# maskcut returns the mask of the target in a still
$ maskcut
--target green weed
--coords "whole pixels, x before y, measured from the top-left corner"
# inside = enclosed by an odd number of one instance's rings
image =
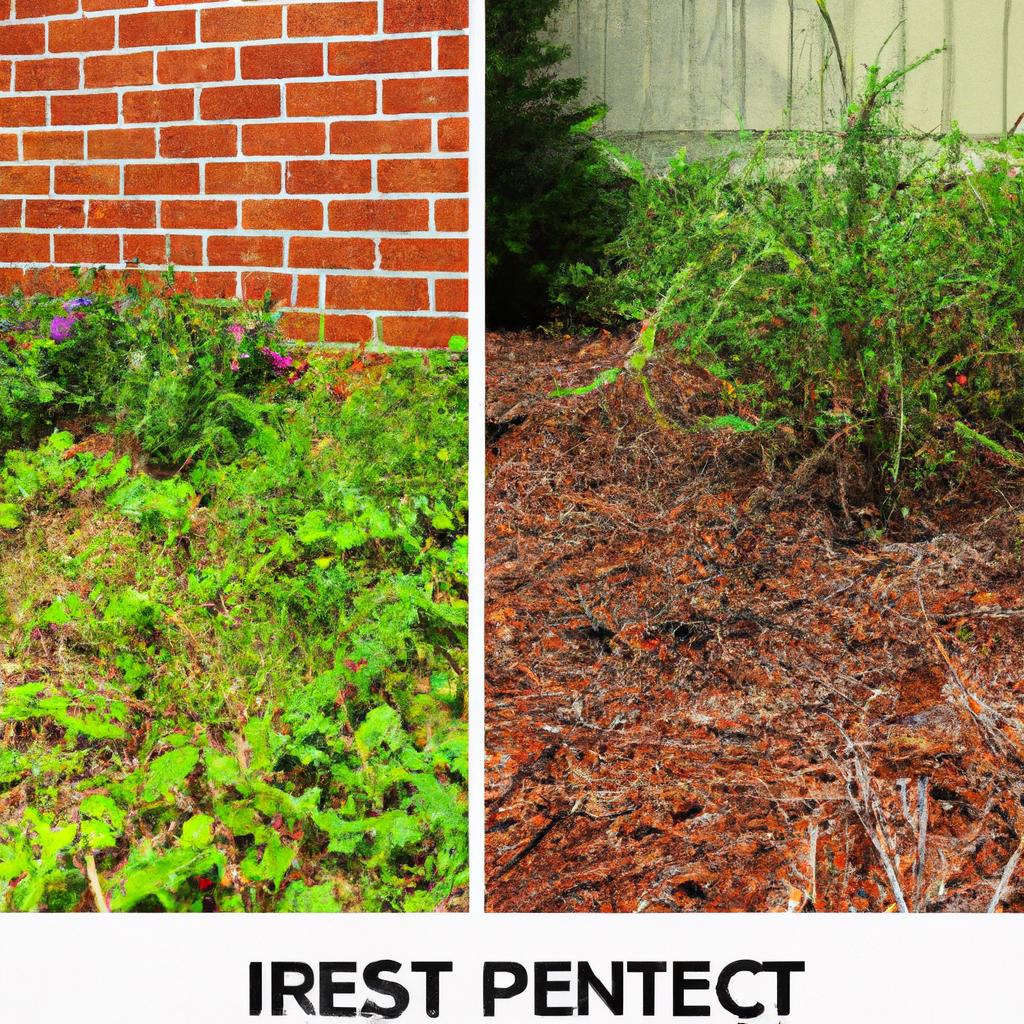
[[[0,299],[8,371],[32,385],[0,388],[0,591],[0,731],[0,907],[10,910],[324,911],[458,908],[467,882],[466,781],[467,369],[461,352],[306,360],[283,350],[269,306],[205,305],[183,296],[90,295],[63,340],[62,304],[37,296]]]
[[[578,267],[577,310],[599,320],[636,319],[722,379],[733,406],[727,415],[784,425],[799,445],[840,447],[864,466],[874,495],[888,514],[902,506],[907,494],[982,453],[1011,469],[1024,459],[1024,301],[1019,284],[1024,277],[1023,154],[1019,140],[972,150],[956,128],[940,141],[910,139],[899,125],[896,89],[913,67],[888,75],[871,67],[862,96],[850,105],[836,134],[746,141],[751,149],[697,164],[680,154],[664,175],[638,181],[628,222],[596,276]]]

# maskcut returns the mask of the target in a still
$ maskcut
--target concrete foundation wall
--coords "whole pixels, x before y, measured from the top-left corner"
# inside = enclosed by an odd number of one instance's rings
[[[604,131],[649,157],[670,154],[681,144],[700,145],[709,133],[732,132],[743,126],[754,130],[835,128],[841,104],[840,75],[831,42],[815,0],[566,0],[555,27],[557,36],[573,47],[564,72],[585,78],[590,96],[605,101],[610,108]],[[891,33],[881,64],[890,70],[947,43],[947,49],[906,80],[904,117],[908,127],[931,133],[957,122],[970,134],[993,137],[1008,129],[1024,109],[1024,0],[830,0],[829,6],[855,93]]]

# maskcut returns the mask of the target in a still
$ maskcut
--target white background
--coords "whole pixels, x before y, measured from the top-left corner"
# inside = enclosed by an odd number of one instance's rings
[[[483,914],[483,656],[484,410],[483,261],[484,245],[483,0],[471,0],[472,58],[471,285],[471,578],[470,582],[472,913],[465,915],[395,916],[7,915],[0,918],[0,1024],[54,1024],[65,1021],[114,1024],[233,1024],[248,1020],[248,964],[254,960],[323,961],[454,960],[455,973],[442,979],[440,1023],[471,1024],[483,1020],[481,970],[483,961],[588,961],[603,978],[612,960],[710,961],[715,971],[734,959],[806,961],[806,972],[793,978],[791,1021],[797,1024],[1024,1024],[1020,979],[1024,969],[1024,920],[1019,916],[780,915],[504,916]],[[776,1022],[771,981],[740,977],[733,991],[745,1001],[764,1000],[770,1011],[759,1020]],[[497,1021],[513,1024],[534,1020],[531,991],[498,1009]],[[401,1020],[413,1024],[426,1021],[408,965],[399,980],[408,980],[415,1000]],[[638,976],[628,990],[626,1021],[641,1021]],[[672,1020],[668,979],[661,976],[657,1020]],[[595,996],[590,1017],[596,1021],[613,1020]],[[705,1021],[736,1021],[720,1010]],[[552,997],[552,1004],[572,1004],[572,995]],[[265,991],[263,1019],[269,1019],[269,993]],[[291,1019],[305,1019],[295,1007]],[[695,992],[689,1002],[705,1001]]]

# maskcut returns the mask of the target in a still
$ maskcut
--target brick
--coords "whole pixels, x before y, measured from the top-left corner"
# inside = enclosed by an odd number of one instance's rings
[[[380,318],[382,339],[386,345],[408,347],[439,348],[447,347],[452,337],[457,335],[466,336],[468,332],[468,322],[465,318],[437,317],[407,317],[396,316]]]
[[[78,0],[18,0],[16,13],[19,19],[29,19],[44,18],[56,15],[65,15],[78,13]]]
[[[242,298],[246,300],[260,300],[268,290],[273,301],[278,303],[289,304],[292,298],[293,280],[293,275],[260,271],[246,271],[241,274]]]
[[[367,316],[349,315],[345,316],[331,315],[322,316],[316,313],[285,313],[280,322],[280,327],[284,335],[291,340],[313,342],[319,339],[322,324],[323,330],[323,340],[330,343],[365,344],[371,340],[373,333],[373,321]]]
[[[5,200],[0,200],[0,227],[5,228],[20,228],[22,225],[22,200],[18,199],[9,199]]]
[[[50,236],[46,234],[39,234],[16,232],[5,232],[0,234],[0,262],[26,263],[41,262],[50,263]]]
[[[51,96],[51,125],[72,125],[115,124],[118,119],[118,96],[114,93],[102,93],[100,94],[71,95]]]
[[[128,122],[152,122],[187,121],[192,119],[194,102],[192,90],[184,89],[145,91],[125,93],[123,100],[124,119]]]
[[[237,205],[234,201],[224,200],[210,200],[188,201],[175,200],[161,202],[161,226],[166,229],[174,228],[197,229],[234,229],[237,225]]]
[[[54,193],[60,195],[101,195],[118,194],[120,190],[120,167],[105,165],[73,165],[54,167]]]
[[[89,204],[88,221],[90,227],[139,228],[156,228],[156,203],[151,201],[118,199],[114,200],[92,199]]]
[[[241,75],[243,79],[254,79],[316,77],[324,74],[323,59],[323,47],[318,43],[280,43],[271,45],[244,46],[240,50]]]
[[[414,311],[426,308],[429,302],[428,286],[426,280],[421,278],[392,278],[377,276],[366,277],[360,276],[339,275],[328,277],[326,288],[326,299],[328,307],[337,309]]]
[[[93,129],[89,131],[87,144],[89,159],[153,159],[156,154],[156,131],[151,128],[115,128],[111,129]]]
[[[0,167],[0,194],[11,195],[47,195],[50,190],[50,168],[45,166],[6,165]]]
[[[122,48],[143,47],[154,47],[168,45],[181,45],[195,42],[196,14],[189,10],[179,11],[157,11],[122,15],[120,19],[119,32],[119,43]]]
[[[249,85],[203,88],[200,94],[200,116],[205,120],[219,120],[275,118],[281,116],[281,88],[276,85]]]
[[[245,5],[241,7],[235,7],[201,10],[200,35],[203,42],[249,41],[258,39],[277,38],[281,37],[283,21],[281,6],[269,6],[265,7]]]
[[[13,133],[7,134],[0,134],[0,163],[5,162],[17,162],[19,158],[18,151],[18,135]]]
[[[378,187],[381,192],[390,193],[460,193],[468,191],[468,161],[464,159],[416,159],[402,160],[382,160],[378,166]]]
[[[48,58],[41,60],[31,60],[19,62],[15,70],[15,91],[45,91],[78,89],[80,81],[80,61],[76,58]]]
[[[202,266],[202,236],[173,234],[175,235],[124,235],[123,242],[123,262],[128,263],[163,266],[169,262],[177,266]]]
[[[188,291],[198,298],[217,298],[234,297],[237,293],[237,271],[204,272],[181,275],[179,288]]]
[[[186,157],[220,157],[235,156],[237,152],[237,128],[232,125],[217,124],[201,125],[192,124],[183,126],[162,127],[160,131],[160,156],[174,158]]]
[[[381,270],[413,271],[468,272],[468,243],[466,239],[408,238],[385,238],[380,241],[381,259]]]
[[[317,238],[301,237],[292,237],[289,246],[289,266],[300,268],[339,269],[372,269],[375,261],[375,247],[372,239],[360,238]]]
[[[0,48],[5,56],[38,55],[46,52],[46,27],[41,24],[19,25],[3,25]]]
[[[466,34],[458,36],[443,36],[438,39],[438,65],[440,69],[447,70],[469,69],[469,38]]]
[[[290,194],[347,194],[369,192],[371,184],[371,167],[369,161],[311,161],[289,161],[286,168],[285,191]]]
[[[115,40],[115,19],[110,17],[54,21],[49,24],[48,47],[50,53],[81,53],[113,49]]]
[[[26,132],[23,137],[23,151],[25,160],[79,160],[84,158],[84,133],[80,131],[75,132],[57,131],[46,131],[44,132]]]
[[[44,125],[46,121],[46,101],[44,97],[0,97],[0,124],[7,128],[26,126]]]
[[[0,92],[7,91],[11,88],[13,77],[13,63],[8,60],[0,60]]]
[[[442,232],[464,232],[469,230],[469,210],[468,201],[459,199],[453,200],[436,200],[434,214],[435,226],[436,230]]]
[[[315,308],[320,306],[320,282],[322,277],[318,274],[297,274],[297,284],[294,303],[296,307]]]
[[[370,35],[376,34],[378,26],[377,3],[337,3],[319,2],[289,6],[287,10],[287,29],[289,38]]]
[[[375,231],[379,232],[426,231],[429,226],[429,203],[425,200],[346,200],[330,202],[328,211],[330,231]]]
[[[313,122],[286,122],[282,123],[259,123],[242,125],[242,152],[246,155],[316,155],[324,153],[326,146],[326,133],[324,124]]]
[[[231,163],[209,163],[206,168],[206,193],[211,195],[216,194],[276,194],[281,190],[282,172],[279,164],[263,162],[233,162]]]
[[[153,84],[153,61],[152,54],[145,52],[109,55],[85,58],[84,65],[85,84],[87,88],[100,88],[147,85]]]
[[[116,234],[76,234],[56,233],[54,237],[54,262],[60,264],[115,264],[120,262],[120,236]]]
[[[324,225],[324,210],[322,202],[318,200],[272,199],[268,200],[247,200],[242,203],[242,228],[260,230],[322,230]]]
[[[417,78],[385,80],[383,84],[383,110],[384,114],[462,112],[468,110],[468,79],[463,76],[452,76],[430,77],[423,76]]]
[[[439,147],[442,152],[467,152],[469,148],[469,118],[451,118],[442,120],[438,123],[438,137]]]
[[[308,83],[288,83],[286,93],[287,114],[291,117],[323,117],[372,114],[376,112],[376,84],[371,81],[352,81],[348,82]]]
[[[199,193],[199,165],[188,163],[156,163],[154,164],[134,164],[126,166],[124,193],[128,195],[193,195]]]
[[[469,300],[468,289],[468,279],[440,279],[435,281],[435,310],[445,312],[467,312]]]
[[[468,11],[468,0],[384,0],[384,31],[389,34],[468,29],[469,16]]]
[[[157,79],[162,84],[195,83],[232,80],[235,76],[235,54],[233,49],[227,48],[160,51],[157,56]]]
[[[25,206],[25,227],[34,227],[81,228],[85,226],[85,204],[83,200],[27,200]]]
[[[29,268],[24,271],[25,290],[27,294],[44,293],[56,295],[70,290],[77,285],[76,279],[68,269],[48,266],[41,268]]]
[[[328,74],[340,76],[423,71],[432,70],[432,45],[428,38],[355,42],[347,41],[328,44]]]
[[[384,154],[430,152],[432,148],[432,133],[431,122],[427,120],[399,120],[395,121],[341,121],[333,123],[330,128],[330,152],[337,154]]]
[[[280,267],[283,262],[283,239],[278,237],[262,236],[212,236],[208,239],[207,248],[208,263],[212,266],[249,266]]]

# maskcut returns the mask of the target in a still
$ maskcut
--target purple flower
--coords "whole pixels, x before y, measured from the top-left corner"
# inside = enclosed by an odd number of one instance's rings
[[[227,327],[227,331],[235,338],[236,342],[240,343],[244,334],[244,329],[240,323],[232,323]]]
[[[79,297],[66,301],[63,305],[64,311],[71,312],[80,308],[92,305],[94,300],[89,297]]]
[[[70,336],[74,323],[74,319],[59,316],[52,319],[50,327],[50,336],[53,341],[64,341]]]
[[[293,366],[293,361],[291,357],[283,355],[273,350],[268,347],[264,346],[260,351],[269,362],[275,374],[279,376],[289,372]]]

